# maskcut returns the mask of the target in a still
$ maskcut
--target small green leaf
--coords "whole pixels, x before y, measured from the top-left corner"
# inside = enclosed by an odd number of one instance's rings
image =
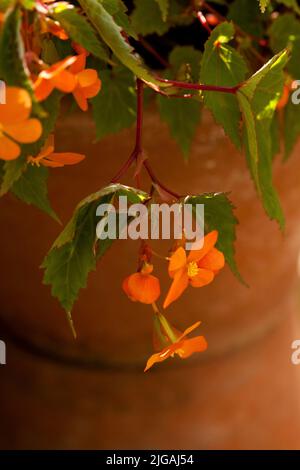
[[[53,8],[50,9],[50,13],[53,18],[60,23],[63,28],[68,34],[73,41],[77,42],[96,57],[105,62],[112,63],[107,51],[96,34],[94,30],[85,17],[79,14],[78,10],[74,6],[69,4],[56,6],[58,4],[54,4]]]
[[[42,267],[45,268],[44,283],[52,285],[52,295],[58,299],[65,310],[70,312],[77,297],[80,289],[84,288],[87,282],[87,278],[90,271],[96,269],[96,261],[101,257],[112,244],[114,240],[99,240],[96,245],[96,226],[100,219],[96,215],[97,208],[100,204],[109,203],[117,196],[125,195],[131,203],[143,202],[149,197],[145,192],[119,184],[113,184],[97,192],[92,194],[79,203],[71,219],[63,231],[56,240],[43,262]]]
[[[163,21],[166,21],[167,19],[169,7],[169,0],[156,0],[160,8],[162,16]]]
[[[127,35],[131,36],[136,39],[137,39],[136,33],[132,25],[128,14],[127,13],[127,8],[123,1],[119,0],[99,0],[110,15],[113,16],[114,20],[117,24],[119,26],[125,31]]]
[[[109,134],[118,133],[119,131],[132,125],[135,119],[136,113],[136,106],[135,85],[132,73],[120,66],[112,71],[109,70],[101,71],[102,89],[100,93],[92,100],[93,111],[93,115],[96,126],[96,134],[98,140]]]
[[[163,96],[159,96],[157,97],[160,116],[168,124],[171,135],[176,141],[180,147],[186,159],[190,150],[191,144],[195,135],[197,127],[200,121],[200,103],[191,99],[170,98]]]
[[[214,29],[206,43],[202,61],[200,76],[200,82],[204,84],[231,87],[240,83],[244,80],[247,70],[246,64],[238,52],[229,46],[228,43],[234,36],[234,28],[232,23],[223,22]],[[241,116],[237,100],[233,94],[207,91],[203,93],[206,106],[211,110],[216,121],[221,124],[233,143],[240,149],[241,145],[240,138],[239,125]]]
[[[278,221],[281,228],[284,228],[284,218],[278,196],[272,183],[272,157],[271,126],[274,113],[283,88],[283,75],[282,71],[288,59],[287,51],[283,51],[275,56],[250,78],[245,83],[238,91],[237,95],[243,116],[244,122],[244,139],[248,164],[254,182],[265,209],[270,218]]]
[[[96,29],[104,41],[111,49],[119,60],[138,77],[147,82],[156,88],[168,85],[162,83],[154,77],[150,71],[143,64],[140,57],[135,54],[132,48],[123,36],[121,27],[115,22],[114,18],[110,15],[99,1],[95,0],[78,0],[81,6]]]
[[[47,190],[47,184],[48,172],[46,168],[42,167],[36,167],[28,164],[26,169],[14,184],[11,189],[11,190],[19,199],[28,204],[35,206],[49,215],[55,220],[59,222],[59,218],[51,207],[48,199]]]
[[[186,159],[187,157],[201,116],[200,111],[200,102],[196,99],[185,99],[162,96],[158,95],[157,98],[158,106],[161,118],[167,123],[171,134],[180,147]],[[199,75],[201,59],[201,52],[195,49],[191,46],[178,46],[174,48],[169,57],[169,62],[172,67],[172,72],[167,72],[164,74],[165,78],[170,78],[175,75],[176,78],[185,80],[189,78],[196,82]],[[180,74],[184,75],[182,78]]]
[[[78,220],[74,237],[71,241],[58,248],[50,250],[42,265],[45,269],[44,284],[51,284],[52,288],[52,295],[58,298],[63,308],[68,312],[70,312],[80,289],[86,287],[88,273],[96,268],[96,259],[93,251],[93,247],[95,239],[95,208],[90,205]]]
[[[196,82],[199,76],[202,56],[201,52],[192,46],[175,46],[171,52],[169,56],[169,62],[172,67],[172,74],[185,73],[189,73],[191,81]],[[183,66],[187,69],[184,71],[182,70]],[[181,77],[176,77],[179,79]],[[186,77],[183,78],[186,79]]]
[[[264,29],[262,22],[262,20],[264,17],[261,13],[258,3],[254,1],[249,2],[249,0],[235,0],[230,4],[228,13],[227,18],[232,21],[237,25],[244,31],[250,34],[259,37],[263,35]]]
[[[297,80],[299,77],[299,68],[300,46],[300,23],[293,13],[286,13],[277,17],[269,29],[270,45],[274,53],[277,53],[287,47],[291,50],[291,56],[286,68],[292,76]]]
[[[164,34],[169,28],[169,25],[163,20],[161,12],[160,7],[154,0],[139,0],[135,2],[135,8],[131,16],[132,23],[135,30],[140,34],[145,36],[149,34],[156,33],[160,35]]]
[[[4,162],[3,169],[2,179],[1,183],[0,196],[2,196],[9,191],[12,186],[21,176],[26,167],[26,158],[18,158],[18,159],[11,161]]]
[[[204,204],[204,222],[205,233],[215,230],[219,231],[217,246],[221,252],[223,252],[225,259],[232,271],[240,281],[244,283],[236,265],[234,244],[236,239],[236,225],[239,223],[234,214],[234,208],[226,193],[206,193],[196,196],[188,196],[184,201],[185,204],[191,204],[194,215],[195,213],[196,204]],[[203,222],[199,220],[199,224]]]

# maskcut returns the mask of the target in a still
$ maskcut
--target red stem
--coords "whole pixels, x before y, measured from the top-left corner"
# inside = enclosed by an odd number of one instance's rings
[[[114,177],[112,178],[111,183],[115,183],[119,181],[119,180],[126,172],[130,168],[131,164],[135,161],[142,150],[142,135],[143,113],[143,82],[138,78],[136,82],[137,84],[137,107],[136,130],[136,137],[135,146],[133,151],[127,160]]]
[[[167,60],[166,60],[147,42],[140,34],[138,37],[139,41],[144,48],[154,57],[156,58],[156,59],[160,64],[166,68],[170,68],[170,65]]]
[[[155,175],[148,161],[149,160],[145,160],[143,164],[147,172],[150,177],[152,182],[158,185],[163,190],[175,198],[178,199],[182,196],[180,195],[166,187],[163,183],[161,183]]]
[[[175,80],[164,79],[160,77],[156,77],[157,80],[162,82],[168,84],[172,85],[178,88],[197,90],[210,91],[215,91],[228,93],[235,94],[237,91],[242,85],[243,84],[239,84],[233,87],[225,87],[212,85],[208,85],[193,83],[188,83]]]

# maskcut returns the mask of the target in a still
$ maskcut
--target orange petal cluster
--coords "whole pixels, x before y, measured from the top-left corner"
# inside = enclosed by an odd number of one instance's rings
[[[76,56],[70,56],[54,64],[48,68],[40,72],[34,86],[35,93],[38,100],[41,101],[47,98],[55,88],[65,93],[72,93],[79,107],[85,112],[88,108],[88,104],[87,99],[97,95],[101,88],[101,81],[98,76],[97,72],[93,69],[85,69],[87,53],[83,53]]]
[[[176,353],[176,355],[183,359],[190,357],[193,353],[198,352],[204,352],[207,348],[207,342],[204,336],[196,336],[196,337],[187,339],[186,337],[194,330],[199,326],[201,322],[199,321],[194,324],[188,328],[172,343],[171,343],[161,351],[152,355],[148,360],[146,366],[144,370],[145,372],[148,370],[156,363],[162,362],[170,357],[174,357]]]
[[[160,284],[158,278],[152,275],[153,266],[149,263],[145,263],[140,272],[134,273],[125,278],[123,282],[122,287],[127,296],[133,301],[137,301],[146,304],[153,304],[157,300],[160,295]]]
[[[42,131],[42,127],[40,121],[35,118],[30,118],[32,103],[29,93],[24,89],[16,87],[7,87],[6,92],[6,104],[0,104],[0,159],[5,160],[13,160],[19,157],[21,153],[21,149],[19,144],[25,144],[35,142],[40,138]]]
[[[37,157],[28,157],[28,163],[34,164],[38,166],[42,165],[48,167],[62,167],[68,165],[76,164],[82,161],[86,157],[81,154],[68,152],[58,153],[54,152],[54,136],[50,135],[46,143],[41,150]]]
[[[188,286],[189,284],[194,287],[202,287],[212,282],[215,276],[224,266],[225,262],[223,253],[215,248],[218,236],[218,232],[215,230],[207,234],[203,240],[203,245],[201,249],[195,249],[190,251],[188,257],[183,247],[179,247],[171,256],[169,264],[169,274],[173,281],[164,302],[163,307],[166,308],[173,302],[179,298]]]

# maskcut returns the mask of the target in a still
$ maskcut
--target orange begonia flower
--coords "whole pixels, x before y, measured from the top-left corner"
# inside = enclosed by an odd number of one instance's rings
[[[76,85],[76,77],[70,72],[66,69],[76,62],[78,56],[70,56],[54,64],[45,70],[40,73],[34,85],[35,94],[37,99],[41,101],[47,98],[55,88],[63,92],[67,93],[73,91]]]
[[[71,65],[70,70],[71,73],[75,74],[77,80],[73,95],[79,107],[85,112],[88,108],[87,99],[93,97],[97,95],[101,88],[101,82],[95,69],[85,69],[87,53],[83,51],[83,53],[77,56],[77,61]]]
[[[188,257],[183,247],[179,247],[171,256],[169,264],[169,274],[173,281],[162,307],[167,308],[171,303],[179,298],[190,283],[194,287],[201,287],[208,284],[213,281],[214,277],[218,273],[220,269],[224,267],[225,262],[223,253],[216,249],[215,246],[218,236],[218,232],[215,230],[206,235],[203,241],[203,245],[201,249],[191,250]]]
[[[188,328],[177,338],[175,342],[171,343],[161,351],[152,355],[148,360],[146,366],[144,370],[145,372],[151,368],[155,363],[162,362],[170,357],[172,357],[176,354],[183,359],[187,358],[196,352],[201,352],[207,350],[207,342],[204,336],[198,336],[190,339],[186,339],[186,336],[199,326],[201,322],[199,321],[194,324]]]
[[[85,69],[86,59],[86,54],[84,53],[77,56],[71,56],[54,64],[40,73],[34,85],[35,92],[36,96],[39,101],[46,99],[55,88],[65,93],[72,93],[79,107],[84,111],[88,109],[87,99],[96,96],[101,87],[101,82],[95,70],[93,69]]]
[[[82,161],[85,157],[84,155],[76,153],[65,152],[61,153],[54,153],[54,136],[50,135],[46,143],[41,150],[37,157],[28,157],[28,162],[35,165],[40,166],[40,164],[49,167],[62,167],[65,165],[69,165],[76,164]]]
[[[29,93],[24,89],[16,87],[6,87],[6,103],[0,105],[0,159],[7,160],[12,160],[17,158],[20,156],[21,150],[19,143],[31,143],[36,141],[40,138],[42,131],[42,127],[40,122],[38,119],[29,117],[32,109],[32,102]]]
[[[133,301],[136,301],[147,304],[153,304],[157,300],[160,295],[160,284],[158,278],[157,278],[151,274],[153,267],[151,264],[145,263],[140,272],[137,272],[126,277],[123,282],[122,287],[127,296]]]

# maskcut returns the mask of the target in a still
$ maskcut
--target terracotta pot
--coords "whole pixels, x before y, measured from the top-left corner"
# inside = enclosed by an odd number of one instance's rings
[[[191,289],[169,308],[168,316],[180,329],[202,319],[202,331],[210,342],[208,351],[187,361],[169,361],[157,371],[144,376],[142,370],[146,358],[151,352],[151,310],[142,305],[130,302],[122,292],[120,286],[123,278],[135,269],[138,243],[117,241],[89,279],[88,288],[81,292],[73,314],[79,337],[76,343],[72,338],[64,314],[56,300],[51,297],[49,286],[42,286],[42,272],[38,268],[44,255],[61,228],[36,209],[22,205],[11,196],[0,202],[1,239],[0,254],[4,277],[0,285],[1,305],[1,322],[7,338],[40,356],[75,365],[76,370],[20,355],[24,370],[18,379],[17,353],[13,352],[13,365],[5,369],[5,388],[7,400],[14,395],[17,400],[19,385],[25,383],[25,373],[34,380],[33,385],[25,389],[18,412],[3,411],[7,425],[17,425],[18,415],[27,420],[32,396],[41,395],[40,403],[34,404],[32,434],[24,438],[25,428],[21,426],[18,436],[7,446],[20,447],[99,447],[123,447],[250,448],[297,446],[298,440],[294,436],[298,429],[299,393],[296,370],[289,363],[290,345],[296,334],[291,327],[292,315],[295,311],[295,290],[297,257],[299,246],[300,197],[298,145],[291,159],[283,166],[278,159],[275,168],[275,182],[281,196],[287,220],[286,234],[282,235],[275,224],[267,219],[256,196],[245,165],[245,158],[238,153],[209,115],[205,114],[193,144],[189,164],[184,162],[165,125],[160,122],[156,112],[152,110],[145,115],[144,143],[153,167],[161,180],[180,193],[211,191],[231,191],[231,198],[237,207],[236,213],[240,221],[236,247],[238,265],[250,288],[241,286],[226,267],[212,284],[202,289]],[[126,131],[95,144],[93,128],[89,115],[66,116],[59,124],[57,135],[58,149],[82,152],[87,155],[86,161],[77,166],[53,171],[50,180],[50,199],[64,222],[68,219],[76,203],[86,195],[105,186],[131,151],[134,140],[134,129]],[[67,422],[59,432],[49,430],[49,439],[44,434],[48,420],[62,423],[61,410]],[[280,396],[285,399],[285,409],[267,411],[265,407]],[[163,280],[164,294],[169,284],[164,265],[157,265],[156,272]],[[273,350],[278,341],[282,347],[276,350],[277,374],[282,374],[284,383],[280,384],[275,373]],[[127,436],[127,428],[136,429],[142,424],[147,428],[146,436],[137,431]],[[50,382],[55,390],[53,401],[46,390]],[[257,434],[257,429],[264,424],[269,435]],[[83,373],[82,366],[94,368],[95,372]],[[50,400],[53,418],[46,412]],[[95,436],[96,429],[101,427],[107,430]],[[66,387],[64,392],[56,388],[60,382]],[[76,391],[69,406],[69,399],[74,386]],[[262,395],[250,398],[256,389]],[[167,248],[165,244],[155,248],[160,251]],[[123,183],[134,184],[127,177]],[[150,403],[154,395],[158,402]],[[160,417],[166,424],[161,426]]]

